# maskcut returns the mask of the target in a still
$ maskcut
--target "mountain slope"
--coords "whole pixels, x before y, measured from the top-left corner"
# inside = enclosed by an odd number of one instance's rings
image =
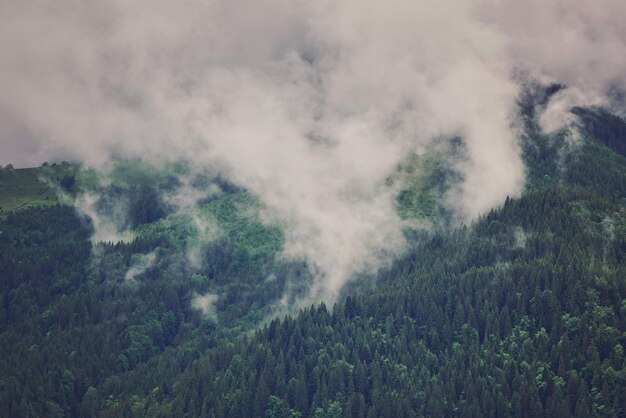
[[[161,393],[161,388],[141,397],[146,415],[201,416],[258,416],[258,411],[266,409],[269,395],[276,395],[285,405],[305,416],[327,416],[331,407],[339,405],[345,416],[564,416],[616,416],[622,413],[626,400],[622,389],[626,375],[623,351],[626,328],[625,237],[626,211],[582,189],[548,189],[530,193],[482,219],[475,228],[433,238],[382,275],[375,292],[350,298],[330,310],[323,306],[310,308],[291,320],[275,321],[251,339],[213,349],[186,369],[176,380],[170,393]],[[124,401],[111,409],[110,417],[117,414],[134,399],[128,396],[144,377],[137,375],[116,392]]]
[[[472,227],[434,236],[381,275],[376,290],[350,298],[332,308],[313,307],[283,321],[275,321],[253,337],[213,348],[193,363],[172,382],[149,380],[154,390],[132,391],[144,382],[145,374],[131,374],[127,385],[117,386],[117,402],[104,411],[109,417],[136,407],[136,412],[154,416],[260,416],[324,416],[620,416],[626,411],[624,350],[626,325],[626,213],[623,207],[625,160],[589,137],[575,147],[566,147],[565,141],[536,134],[528,139],[526,160],[543,156],[540,147],[551,142],[564,161],[552,160],[554,170],[545,163],[530,164],[529,177],[538,179],[520,199],[508,199],[504,206],[482,218]]]
[[[523,149],[528,170],[527,189],[520,198],[510,199],[471,225],[459,228],[443,227],[412,237],[410,251],[378,275],[375,286],[361,288],[331,307],[321,304],[259,327],[287,291],[295,298],[311,278],[306,264],[282,260],[277,256],[284,241],[280,230],[259,220],[257,200],[246,192],[212,176],[188,176],[191,191],[199,183],[221,192],[204,196],[186,211],[173,213],[165,197],[186,186],[159,172],[155,173],[132,163],[120,166],[105,186],[79,179],[80,187],[95,187],[101,197],[93,205],[94,214],[112,220],[118,207],[130,208],[118,226],[132,229],[134,238],[129,242],[91,244],[89,238],[97,226],[65,206],[27,208],[8,215],[0,224],[0,416],[195,416],[312,416],[316,417],[357,416],[622,416],[626,410],[624,345],[626,341],[626,159],[604,139],[596,140],[591,131],[577,144],[566,131],[546,136],[537,130],[531,107]],[[397,204],[403,217],[412,222],[441,213],[437,201],[446,191],[444,182],[455,176],[436,158],[426,158],[424,167],[414,158],[389,181],[400,184]],[[622,128],[609,128],[618,137]]]

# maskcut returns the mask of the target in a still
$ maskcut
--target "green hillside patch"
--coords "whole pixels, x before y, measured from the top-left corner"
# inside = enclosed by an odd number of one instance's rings
[[[444,195],[452,183],[459,180],[458,175],[451,167],[451,162],[458,157],[459,149],[462,145],[458,139],[449,143],[447,149],[439,150],[432,150],[424,155],[419,156],[414,154],[411,155],[398,165],[395,171],[387,180],[387,186],[392,187],[396,192],[396,209],[400,217],[409,225],[413,225],[417,222],[427,220],[431,221],[442,215],[445,211],[442,201]]]
[[[268,226],[261,222],[260,213],[261,206],[260,202],[247,192],[237,192],[235,193],[225,193],[214,199],[200,206],[200,211],[211,218],[215,219],[218,226],[233,243],[237,252],[244,253],[253,260],[257,261],[266,260],[273,257],[282,249],[283,239],[281,230],[276,226]]]
[[[441,169],[441,161],[433,157],[420,157],[413,155],[404,163],[399,165],[392,181],[397,182],[401,185],[396,201],[398,212],[402,219],[421,218],[432,216],[436,214],[438,193],[435,171]]]
[[[57,191],[61,189],[72,190],[75,186],[76,166],[65,163],[61,164],[47,165],[35,168],[20,168],[16,169],[8,168],[0,169],[0,217],[5,217],[8,213],[33,206],[52,205],[58,203],[58,196]]]
[[[153,223],[142,225],[136,231],[137,239],[145,241],[159,243],[180,252],[198,250],[202,247],[211,244],[221,243],[222,248],[227,246],[232,253],[233,260],[241,264],[263,264],[271,261],[282,248],[283,244],[283,236],[281,230],[276,226],[265,225],[261,220],[259,212],[260,208],[260,203],[246,191],[231,193],[223,193],[183,213],[174,213],[165,218]]]

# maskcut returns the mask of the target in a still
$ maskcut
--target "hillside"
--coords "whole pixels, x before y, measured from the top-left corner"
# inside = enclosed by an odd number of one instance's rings
[[[573,142],[567,130],[548,136],[538,130],[530,103],[523,145],[527,174],[526,189],[520,198],[511,198],[470,225],[456,227],[440,200],[458,176],[447,162],[461,152],[459,139],[420,158],[411,155],[389,178],[387,185],[397,191],[397,206],[411,248],[389,267],[348,287],[336,305],[317,304],[292,312],[284,308],[304,294],[313,277],[308,264],[279,257],[285,238],[280,226],[263,219],[260,200],[217,175],[182,164],[159,169],[123,161],[100,179],[71,166],[2,171],[0,197],[5,216],[0,225],[0,416],[206,417],[364,417],[421,416],[568,417],[623,416],[626,412],[626,205],[626,159],[621,153],[626,123],[597,110],[575,110],[586,127],[579,142]],[[76,175],[70,194],[92,214],[90,218],[57,203],[51,184]],[[124,241],[91,242],[90,236],[111,225],[110,236],[126,236]],[[188,206],[167,196],[194,196]]]
[[[21,168],[15,169],[11,167],[0,168],[0,217],[5,217],[9,213],[34,206],[53,205],[58,202],[58,188],[64,188],[69,189],[73,186],[76,167],[64,162],[64,164],[47,165],[37,168]]]

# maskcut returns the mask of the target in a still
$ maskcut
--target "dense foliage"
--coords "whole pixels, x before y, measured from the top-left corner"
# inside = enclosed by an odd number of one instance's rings
[[[202,199],[191,210],[173,213],[157,191],[180,187],[165,176],[155,185],[144,180],[156,177],[138,169],[133,183],[108,185],[110,201],[99,202],[100,211],[111,210],[114,199],[130,202],[130,217],[124,221],[135,231],[131,242],[91,244],[92,224],[64,205],[29,209],[9,215],[0,228],[0,415],[10,417],[44,416],[165,417],[367,417],[420,416],[567,417],[624,416],[626,412],[626,207],[626,160],[619,152],[625,141],[623,120],[609,119],[601,110],[576,110],[588,128],[584,137],[574,142],[569,131],[546,136],[538,131],[532,105],[521,103],[527,124],[523,147],[528,173],[527,189],[520,198],[510,199],[469,226],[437,228],[412,240],[411,251],[379,274],[375,286],[356,291],[331,307],[322,303],[260,325],[287,290],[292,297],[305,289],[311,275],[304,263],[288,262],[277,257],[284,242],[280,229],[260,221],[255,197],[217,178],[210,179],[222,192]],[[436,201],[455,174],[434,158],[424,160],[412,159],[389,181],[399,183],[398,209],[403,218],[446,215]],[[563,86],[554,86],[526,100],[539,106]],[[421,163],[427,169],[411,175]]]

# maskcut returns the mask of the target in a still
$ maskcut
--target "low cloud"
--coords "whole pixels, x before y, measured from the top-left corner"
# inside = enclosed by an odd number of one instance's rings
[[[129,269],[125,274],[124,281],[127,283],[135,283],[135,277],[143,273],[153,266],[156,260],[157,255],[154,251],[147,254],[140,254],[134,255],[131,261],[131,265]]]
[[[606,98],[602,96],[587,94],[574,87],[563,89],[554,95],[540,115],[539,119],[539,123],[542,130],[547,133],[553,133],[561,129],[566,128],[570,129],[575,133],[577,139],[579,134],[579,120],[577,116],[570,111],[575,107],[592,106],[606,106],[609,104]]]
[[[120,204],[113,205],[113,210],[106,214],[101,213],[97,207],[102,196],[98,193],[94,192],[87,192],[81,194],[75,201],[76,208],[85,216],[90,220],[94,231],[91,237],[92,243],[105,242],[109,242],[113,243],[122,242],[130,242],[134,238],[132,231],[126,229],[127,207]]]
[[[520,90],[512,75],[521,70],[540,80],[556,80],[578,89],[584,97],[604,97],[608,89],[624,89],[626,56],[623,1],[603,0],[591,4],[559,0],[520,2],[467,1],[351,0],[332,1],[170,0],[156,3],[145,0],[76,2],[67,0],[7,1],[0,8],[0,153],[3,164],[38,165],[44,160],[73,159],[98,168],[114,158],[138,158],[153,164],[184,159],[199,167],[210,167],[257,196],[265,207],[264,218],[281,225],[285,233],[285,256],[307,260],[318,276],[312,296],[332,299],[354,272],[376,270],[405,247],[402,225],[394,208],[394,195],[384,181],[408,153],[422,154],[437,140],[459,137],[465,142],[466,158],[456,163],[463,180],[446,197],[446,204],[465,222],[523,190],[524,170],[517,141],[516,102]],[[98,240],[124,239],[122,232],[94,220]],[[93,197],[86,196],[78,206],[93,214]],[[174,204],[184,207],[196,198],[190,194]],[[547,128],[562,114],[544,117]]]
[[[216,318],[216,311],[215,304],[218,299],[218,295],[209,292],[204,294],[195,294],[192,299],[191,304],[192,308],[199,310],[205,317]]]

